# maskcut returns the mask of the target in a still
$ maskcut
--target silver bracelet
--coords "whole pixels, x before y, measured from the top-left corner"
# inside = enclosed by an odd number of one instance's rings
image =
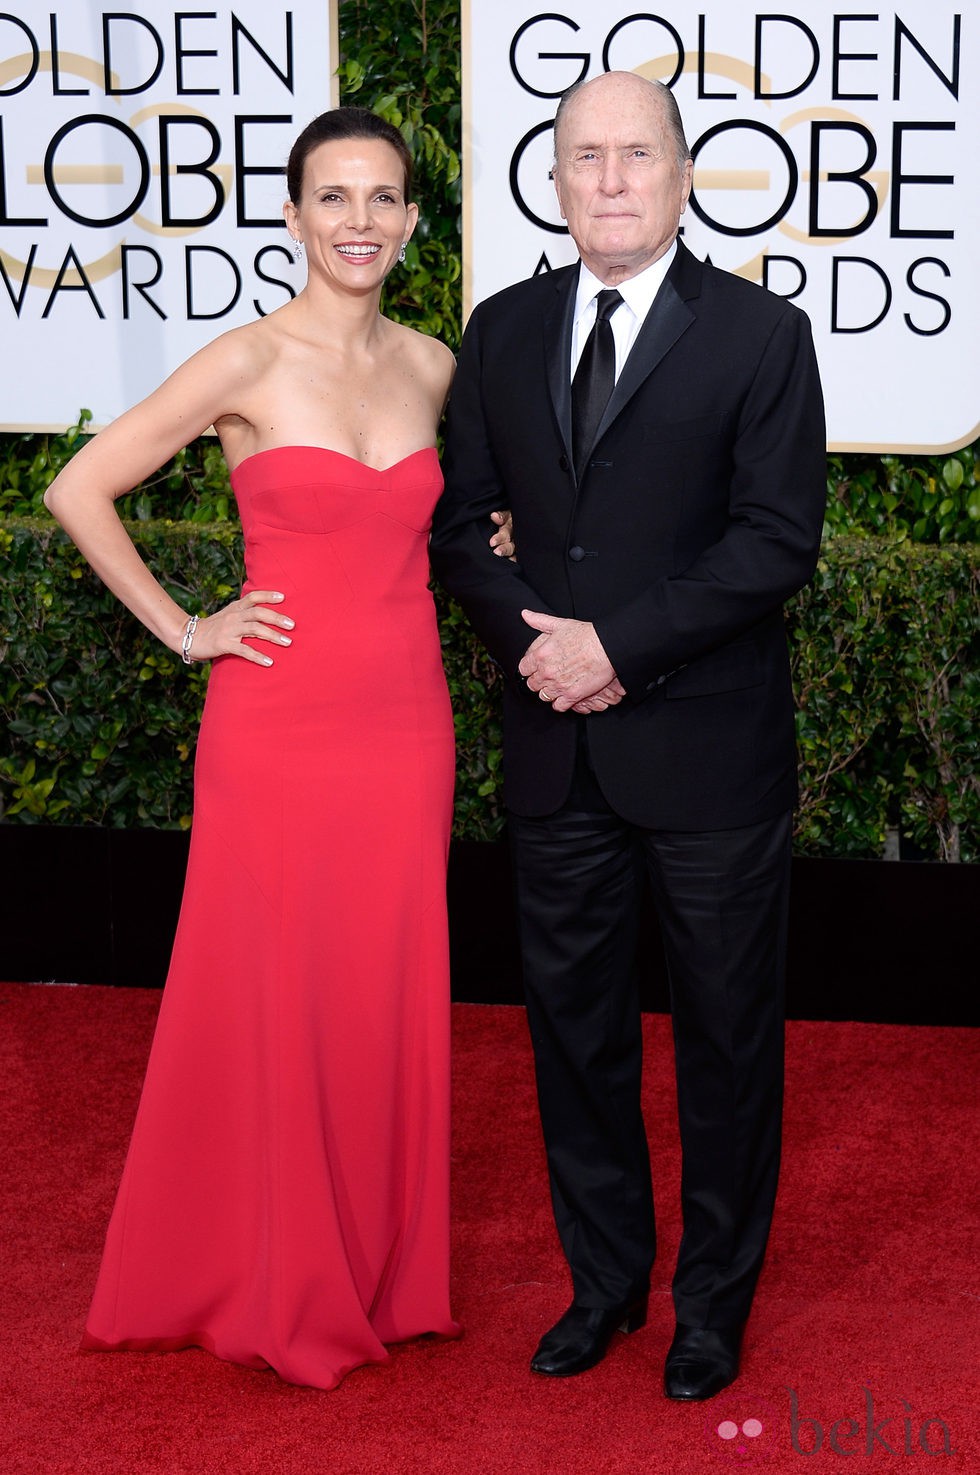
[[[190,652],[195,632],[200,619],[200,615],[193,615],[188,618],[181,641],[180,652],[182,660],[187,665],[192,664]]]

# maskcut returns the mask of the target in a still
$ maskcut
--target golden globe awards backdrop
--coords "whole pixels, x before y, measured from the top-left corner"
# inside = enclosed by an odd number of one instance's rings
[[[694,192],[681,226],[694,253],[794,300],[811,318],[824,381],[831,448],[940,451],[958,448],[980,436],[977,347],[980,336],[980,274],[976,267],[980,225],[980,5],[924,0],[875,5],[794,0],[793,14],[717,0],[664,0],[648,10],[610,0],[572,0],[545,10],[521,0],[463,0],[465,307],[525,276],[575,260],[548,175],[552,160],[552,122],[560,93],[576,81],[610,70],[631,70],[669,85],[678,99],[695,163]]]
[[[129,0],[116,7],[85,0],[0,0],[0,427],[33,429],[64,428],[87,406],[100,426],[151,391],[178,363],[219,333],[279,306],[303,283],[305,269],[294,263],[282,222],[283,168],[293,138],[313,116],[336,103],[336,1],[210,0],[206,10],[161,0]]]

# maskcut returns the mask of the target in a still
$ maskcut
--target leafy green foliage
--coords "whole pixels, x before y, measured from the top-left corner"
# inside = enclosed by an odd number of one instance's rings
[[[481,643],[472,635],[469,624],[459,607],[438,587],[435,592],[441,636],[442,652],[454,715],[457,755],[454,831],[459,837],[469,839],[491,839],[502,833],[504,816],[501,799],[502,778],[501,677]]]
[[[458,347],[461,331],[460,26],[458,0],[390,0],[383,7],[369,0],[341,0],[338,10],[342,57],[338,70],[342,103],[371,108],[402,131],[415,160],[415,194],[420,207],[420,223],[408,246],[406,263],[393,271],[386,285],[384,309],[392,318]]]
[[[91,412],[83,408],[76,424],[62,434],[47,434],[17,433],[0,435],[0,515],[27,516],[34,514],[44,515],[42,497],[49,484],[85,441],[85,427],[91,419]]]
[[[827,540],[815,579],[786,611],[797,691],[802,790],[796,848],[807,855],[880,856],[888,828],[899,826],[921,852],[938,859],[980,860],[980,766],[975,735],[980,721],[980,552],[975,545],[936,547],[843,537]],[[0,525],[0,714],[7,736],[0,758],[0,803],[5,821],[185,827],[191,822],[191,757],[206,683],[206,667],[185,667],[111,597],[64,535],[48,521],[10,519]],[[502,828],[500,677],[457,607],[437,592],[444,660],[455,714],[458,756],[455,833],[465,839],[493,838]],[[241,580],[241,548],[235,525],[146,522],[128,524],[144,555],[184,607],[214,606],[233,596]]]
[[[226,522],[236,517],[230,491],[228,471],[218,441],[208,436],[193,441],[154,476],[141,484],[121,503],[125,516],[143,522],[163,514],[176,521],[183,520],[200,523]],[[90,410],[82,409],[76,424],[60,435],[9,434],[0,436],[0,516],[48,518],[42,502],[44,493],[56,475],[89,438],[85,428],[92,419]]]
[[[0,701],[7,738],[0,760],[0,784],[5,820],[186,827],[190,824],[192,753],[206,686],[206,667],[187,667],[149,634],[102,585],[70,542],[49,520],[9,519],[0,529],[3,576],[0,586]],[[173,596],[189,607],[227,602],[241,581],[237,530],[231,525],[209,528],[206,535],[193,524],[129,523],[130,534]]]
[[[929,543],[980,542],[980,441],[958,451],[941,456],[921,456],[905,459],[895,455],[832,455],[828,462],[828,495],[827,530],[834,533],[865,533],[899,541],[908,539]]]
[[[797,702],[796,727],[801,776],[801,795],[797,821],[797,847],[806,852],[857,856],[881,854],[889,822],[891,785],[876,763],[882,742],[894,737],[894,724],[889,722],[890,687],[889,662],[892,633],[886,606],[887,574],[876,558],[877,547],[851,552],[844,539],[834,539],[819,562],[813,581],[786,609]]]
[[[796,848],[810,854],[881,856],[888,828],[900,830],[922,855],[941,860],[980,860],[980,761],[976,738],[980,715],[980,552],[976,545],[941,547],[841,537],[826,541],[814,581],[788,606],[787,617],[798,706],[797,725],[802,790]]]
[[[980,752],[977,735],[980,724],[980,558],[963,558],[961,549],[948,548],[934,558],[926,570],[906,559],[905,576],[895,583],[896,622],[902,632],[895,655],[895,680],[901,696],[898,706],[899,746],[905,757],[901,783],[895,782],[900,801],[902,828],[922,851],[947,861],[980,860]]]

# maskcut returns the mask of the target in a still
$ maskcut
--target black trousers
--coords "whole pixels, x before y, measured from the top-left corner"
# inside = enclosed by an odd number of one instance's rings
[[[565,808],[543,819],[509,816],[526,997],[556,1225],[572,1274],[575,1299],[587,1307],[615,1307],[643,1294],[657,1248],[648,1147],[640,1106],[641,1040],[636,951],[642,871],[649,875],[664,942],[670,985],[682,1157],[682,1239],[672,1288],[677,1321],[700,1327],[729,1327],[747,1320],[768,1237],[778,1178],[783,1088],[784,976],[792,824],[790,813],[741,829],[702,833],[662,832],[631,825],[611,811],[582,763]]]

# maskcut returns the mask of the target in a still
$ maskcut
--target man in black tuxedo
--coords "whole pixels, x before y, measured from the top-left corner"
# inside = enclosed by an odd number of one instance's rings
[[[657,906],[669,969],[683,1160],[683,1234],[672,1288],[677,1324],[665,1367],[665,1393],[677,1399],[709,1398],[733,1380],[770,1225],[778,1172],[783,1060],[783,978],[795,765],[793,704],[781,606],[814,572],[825,501],[825,433],[819,380],[806,316],[790,303],[695,258],[676,237],[692,183],[692,164],[672,93],[631,73],[609,73],[580,84],[563,97],[556,120],[555,189],[581,263],[513,285],[476,308],[465,335],[447,425],[446,486],[432,533],[433,566],[505,672],[505,777],[529,1020],[557,1226],[573,1277],[573,1303],[539,1345],[531,1368],[556,1377],[580,1372],[602,1359],[615,1332],[644,1325],[655,1238],[649,1156],[640,1107],[641,1034],[635,975],[638,893],[645,867]],[[494,557],[485,544],[491,510],[506,504],[513,512],[518,564]]]

